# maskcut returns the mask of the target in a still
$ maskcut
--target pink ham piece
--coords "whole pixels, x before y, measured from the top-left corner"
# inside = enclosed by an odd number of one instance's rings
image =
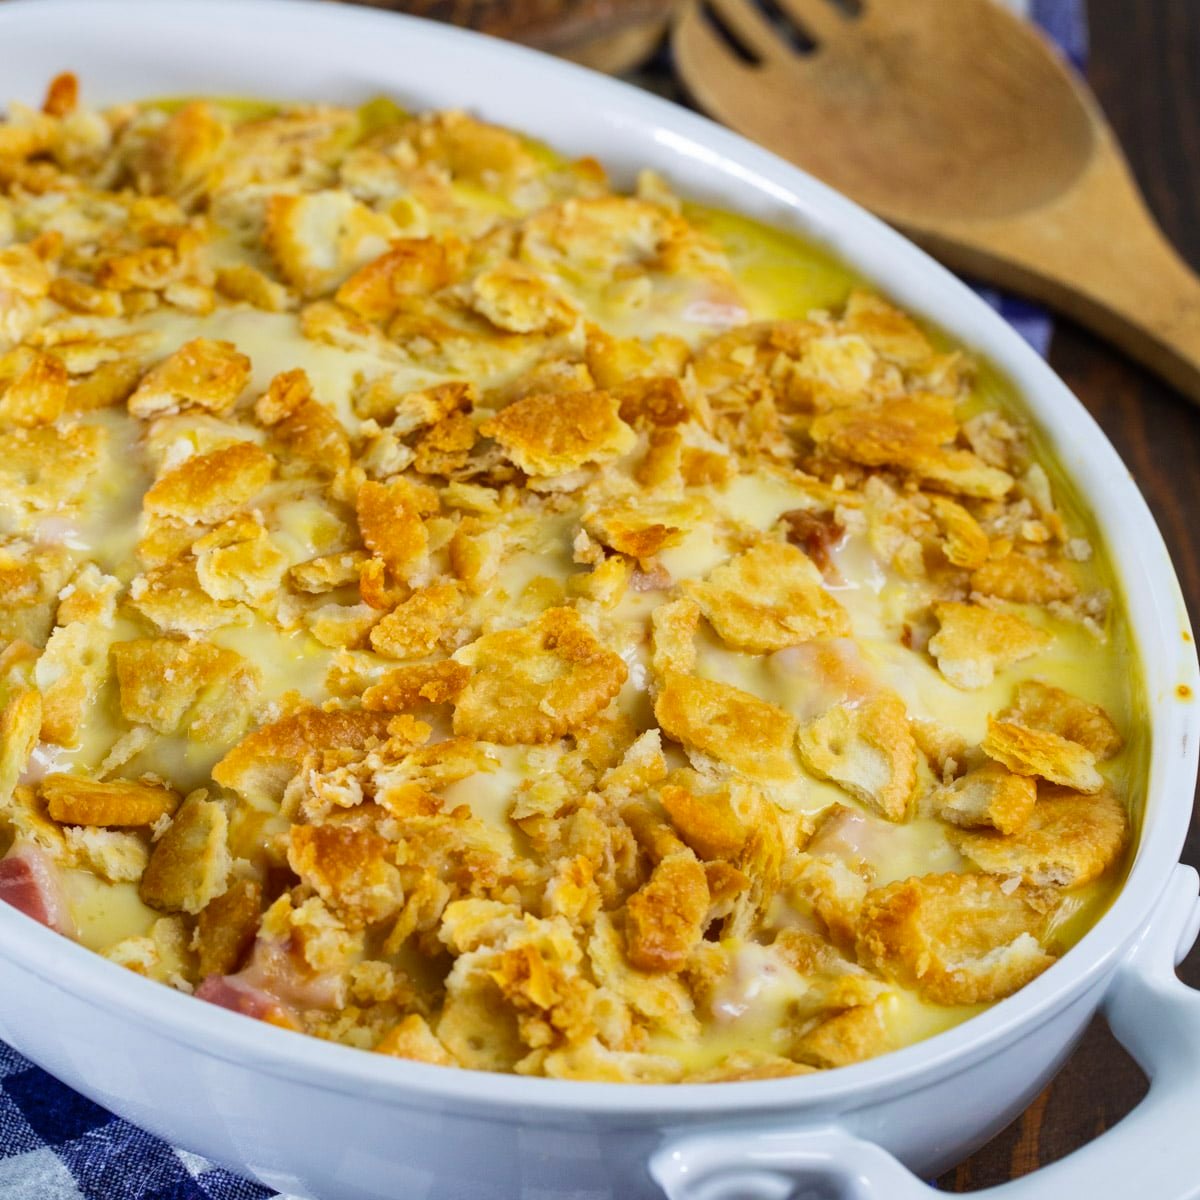
[[[632,575],[630,585],[635,592],[642,592],[666,590],[672,586],[673,581],[671,576],[662,565],[657,565],[650,571],[635,570]]]
[[[339,1009],[344,1003],[345,983],[339,971],[313,972],[294,955],[286,943],[260,934],[256,941],[248,963],[236,976],[248,984],[277,998],[281,1004],[299,1009]]]
[[[235,974],[225,976],[213,975],[203,981],[195,994],[201,998],[234,1011],[289,1028],[299,1028],[295,1013],[298,1009],[338,1009],[344,1001],[344,982],[339,972],[310,973],[298,964],[283,943],[260,936],[256,942],[248,965]]]
[[[279,1000],[268,992],[254,986],[238,976],[209,975],[196,989],[195,994],[198,998],[235,1012],[282,1027],[296,1029],[299,1025],[294,1016]]]
[[[44,849],[31,842],[18,839],[0,861],[0,898],[28,916],[67,937],[75,937],[75,928],[68,904],[60,870]]]

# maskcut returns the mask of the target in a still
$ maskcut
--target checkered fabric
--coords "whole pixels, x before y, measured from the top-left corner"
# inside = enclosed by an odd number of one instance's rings
[[[182,1149],[177,1149],[79,1095],[0,1042],[0,1199],[5,1200],[267,1200],[278,1195]],[[1078,66],[1086,57],[1085,0],[1004,0],[1039,23]],[[1041,353],[1046,353],[1052,332],[1052,320],[1042,309],[991,289],[975,289]]]
[[[0,1196],[7,1200],[262,1200],[275,1194],[185,1151],[178,1150],[79,1095],[0,1042]]]

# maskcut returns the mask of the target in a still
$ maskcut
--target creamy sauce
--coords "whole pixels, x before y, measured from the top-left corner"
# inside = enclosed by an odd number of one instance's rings
[[[974,744],[984,736],[988,714],[1004,706],[1015,682],[1030,675],[1025,663],[1000,671],[989,687],[965,692],[949,684],[926,656],[897,643],[898,617],[912,597],[881,571],[861,536],[847,538],[833,556],[846,585],[832,588],[850,616],[870,674],[900,694],[914,715],[932,717]],[[378,373],[385,364],[373,356],[318,345],[300,335],[295,315],[236,310],[198,319],[172,314],[152,320],[166,353],[202,330],[205,336],[232,339],[254,362],[253,388],[261,390],[275,373],[301,365],[309,373],[317,397],[334,406],[349,429],[359,426],[348,402],[356,377]],[[786,318],[841,304],[856,279],[821,251],[743,218],[689,205],[689,215],[721,240],[759,318]],[[1035,677],[1100,703],[1123,730],[1141,728],[1128,674],[1111,668],[1133,656],[1125,623],[1113,621],[1110,645],[1098,654],[1093,637],[1075,623],[1051,619],[1054,647],[1038,659]],[[688,1053],[688,1065],[699,1069],[743,1048],[783,1044],[799,977],[758,978],[751,962],[744,994]],[[150,474],[136,453],[134,423],[116,412],[100,415],[110,433],[112,453],[131,469],[106,474],[105,492],[86,511],[79,524],[81,543],[97,549],[109,570],[130,573],[132,522],[97,520],[101,512],[136,513]],[[251,625],[219,628],[212,640],[247,657],[262,671],[264,696],[276,698],[290,691],[319,700],[333,653],[302,632],[283,637],[257,618]],[[699,673],[757,694],[800,716],[805,713],[810,684],[775,656],[760,659],[727,650],[712,635],[701,635]],[[85,944],[97,948],[147,931],[155,914],[138,900],[134,884],[105,885],[82,872],[72,872],[71,897]],[[945,842],[943,825],[919,815],[906,824],[888,826],[886,852],[875,859],[876,884],[941,870],[962,869],[962,858]],[[538,526],[539,542],[507,558],[494,592],[499,610],[537,581],[561,580],[578,569],[568,557],[565,518]],[[447,805],[466,804],[512,843],[513,828],[506,818],[513,795],[532,772],[513,748],[503,748],[497,769],[446,788]],[[719,514],[764,531],[783,513],[810,503],[803,490],[778,477],[742,475],[714,497]],[[898,1045],[919,1040],[980,1012],[984,1006],[940,1007],[898,987],[884,1003],[885,1023]],[[161,738],[132,764],[194,786],[201,786],[222,748]],[[727,555],[723,548],[699,528],[660,553],[660,561],[675,580],[701,578]],[[1116,880],[1108,877],[1076,891],[1054,932],[1063,948],[1083,936],[1111,900]],[[1138,796],[1144,772],[1144,742],[1136,736],[1103,770],[1122,794]],[[63,753],[63,762],[95,766],[113,739],[108,705],[100,703],[84,747]],[[786,802],[812,815],[849,798],[834,784],[808,777]],[[320,522],[325,510],[298,502],[291,521],[297,562],[320,552],[320,538],[301,531],[307,515]],[[645,711],[646,647],[635,647],[623,702],[629,712]],[[979,405],[1011,398],[993,374],[981,373]],[[616,617],[652,607],[659,598],[629,592]],[[427,385],[435,376],[417,369],[399,368],[406,389]],[[1046,625],[1044,615],[1030,607],[1029,619]],[[666,329],[698,334],[676,321]],[[670,1052],[678,1055],[680,1043],[670,1039]]]
[[[1103,648],[1081,626],[1029,608],[1028,619],[1054,633],[1054,647],[1036,660],[999,671],[990,686],[967,692],[951,687],[922,649],[907,648],[899,638],[910,613],[928,602],[920,587],[891,577],[881,568],[863,534],[850,533],[832,555],[843,582],[829,585],[850,616],[867,686],[897,691],[914,717],[932,718],[976,745],[986,730],[987,715],[1005,706],[1017,681],[1031,676],[1101,704],[1128,735],[1126,749],[1100,769],[1139,813],[1148,749],[1135,649],[1118,606]],[[616,335],[675,334],[691,344],[743,320],[789,318],[839,306],[859,280],[820,249],[741,217],[687,204],[685,214],[724,246],[743,295],[681,293],[658,287],[632,316],[625,296],[561,282],[572,298]],[[87,327],[100,333],[144,332],[163,356],[197,335],[234,342],[254,363],[250,391],[257,395],[277,373],[299,367],[353,436],[363,426],[350,401],[360,382],[387,374],[397,390],[413,390],[446,378],[392,352],[342,349],[304,338],[296,312],[267,313],[241,305],[199,317],[164,309],[133,322],[92,318]],[[112,409],[82,418],[106,430],[106,466],[76,515],[45,522],[39,535],[86,554],[126,583],[134,573],[142,494],[153,478],[153,465],[136,421]],[[794,1009],[803,1003],[806,981],[752,943],[742,947],[733,977],[718,992],[703,1040],[686,1048],[679,1039],[659,1037],[656,1047],[699,1069],[745,1048],[784,1050]],[[262,701],[282,701],[291,693],[320,702],[334,653],[303,630],[282,634],[259,616],[215,630],[211,642],[240,654],[260,671]],[[565,594],[566,579],[582,569],[572,559],[567,532],[577,513],[540,523],[534,539],[507,557],[489,593],[488,623],[498,628],[523,622],[521,597]],[[698,674],[756,693],[802,720],[812,715],[818,689],[802,657],[787,651],[756,657],[731,651],[709,632],[698,636]],[[96,950],[148,931],[157,915],[139,901],[134,884],[105,884],[86,872],[71,870],[66,883],[82,943]],[[496,768],[445,788],[446,807],[465,804],[515,849],[520,836],[507,816],[515,795],[538,776],[537,755],[505,746],[495,750]],[[877,883],[964,866],[937,820],[920,813],[904,825],[888,825],[884,851],[871,857]],[[291,565],[339,548],[340,527],[323,506],[281,482],[266,497],[275,541]],[[783,514],[812,503],[801,488],[777,476],[740,477],[710,495],[718,519],[763,531]],[[203,785],[226,747],[171,735],[131,759],[121,773],[156,772],[185,790]],[[116,684],[110,681],[96,701],[78,747],[38,750],[37,768],[98,770],[118,734]],[[919,1040],[979,1012],[980,1005],[941,1009],[898,987],[880,1002],[885,1022],[897,1045]],[[702,578],[729,553],[705,528],[694,528],[658,557],[675,581]],[[1053,932],[1059,947],[1071,946],[1094,922],[1115,893],[1118,871],[1073,893]],[[630,673],[619,703],[636,721],[647,719],[648,646],[641,642],[621,649]],[[843,789],[806,776],[780,802],[808,816],[849,800]],[[1068,524],[1095,533],[1050,455],[1043,455]],[[982,370],[965,411],[1015,400],[1001,379]],[[612,615],[613,623],[645,616],[662,597],[630,590]],[[458,184],[460,199],[507,215],[512,205],[476,186]],[[510,357],[476,379],[494,387],[525,370],[526,362]],[[139,623],[121,615],[113,628],[113,642],[146,635]],[[1095,537],[1098,578],[1112,582]],[[231,243],[219,252],[236,259]]]

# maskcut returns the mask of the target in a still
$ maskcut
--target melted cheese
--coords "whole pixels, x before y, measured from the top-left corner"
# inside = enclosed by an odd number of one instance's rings
[[[998,673],[992,685],[967,693],[950,685],[927,657],[897,642],[896,614],[911,606],[910,590],[882,570],[862,536],[852,536],[834,551],[834,562],[846,582],[830,588],[851,615],[857,641],[872,674],[903,697],[913,717],[930,717],[976,744],[985,733],[987,715],[1004,706],[1015,682],[1028,674],[1019,665]],[[254,388],[261,389],[279,372],[299,365],[310,374],[315,392],[351,430],[359,424],[348,403],[356,378],[380,370],[378,358],[315,344],[299,334],[296,316],[238,309],[198,319],[174,313],[147,322],[161,336],[164,353],[199,335],[229,339],[252,358]],[[818,250],[743,218],[691,206],[691,214],[720,238],[754,302],[753,318],[793,317],[842,302],[853,277]],[[685,1053],[674,1038],[657,1041],[698,1070],[746,1047],[761,1048],[787,1026],[787,1009],[805,989],[802,979],[773,965],[766,974],[753,945],[742,950],[740,998],[719,1000],[720,1013],[701,1044]],[[137,425],[120,413],[98,415],[110,433],[110,454],[126,468],[110,472],[71,536],[114,572],[129,574],[141,495],[151,476],[136,446]],[[1055,648],[1038,659],[1038,678],[1102,704],[1122,728],[1137,727],[1128,675],[1111,667],[1131,650],[1123,622],[1114,623],[1113,643],[1098,654],[1093,637],[1075,623],[1055,621]],[[290,691],[319,702],[333,653],[302,632],[283,636],[257,618],[249,626],[228,626],[213,632],[212,641],[244,655],[262,671],[264,697],[277,699]],[[130,884],[105,884],[82,872],[70,872],[70,895],[84,944],[96,949],[147,931],[154,917]],[[764,660],[726,650],[712,635],[701,638],[701,674],[755,693],[795,713],[807,711],[810,683],[786,666],[787,651]],[[962,868],[963,860],[945,840],[944,825],[921,816],[888,830],[887,844],[872,859],[878,885],[913,875]],[[565,534],[571,517],[541,522],[535,543],[505,560],[494,594],[500,608],[538,581],[562,580],[578,569],[570,560]],[[806,492],[781,477],[740,475],[712,498],[719,513],[740,524],[765,531],[785,512],[808,505]],[[463,804],[513,841],[507,810],[522,783],[537,776],[514,748],[503,748],[497,769],[446,788],[447,805]],[[984,1006],[933,1006],[905,989],[895,989],[885,1005],[887,1027],[899,1045],[919,1040],[972,1016]],[[134,766],[163,774],[186,788],[201,785],[223,748],[161,738]],[[726,558],[727,551],[701,527],[658,556],[673,580],[699,579]],[[1105,880],[1080,889],[1055,927],[1060,943],[1071,944],[1086,931],[1111,900],[1112,882]],[[297,563],[322,550],[310,527],[326,520],[323,506],[296,501],[279,517]],[[96,766],[114,737],[109,704],[100,703],[82,748],[56,752],[57,765]],[[809,777],[786,803],[813,815],[848,798],[836,785]],[[648,711],[645,644],[630,649],[631,674],[622,703],[631,714]],[[1135,790],[1143,768],[1137,742],[1105,770],[1123,792]],[[657,601],[652,595],[629,592],[616,616],[619,621],[642,618]],[[696,325],[678,320],[651,324],[651,330],[698,336]],[[431,373],[401,368],[404,388],[424,387],[435,378]],[[984,389],[995,391],[995,378],[985,376]]]
[[[691,346],[744,321],[791,318],[841,306],[857,279],[824,251],[744,218],[688,204],[685,215],[724,247],[740,291],[677,280],[560,278],[564,291],[586,316],[617,336],[675,335]],[[872,687],[898,693],[912,718],[933,720],[975,746],[986,732],[987,716],[1008,704],[1015,683],[1031,675],[1026,663],[1000,670],[991,684],[969,692],[953,687],[905,631],[908,620],[933,597],[926,583],[902,578],[883,567],[863,533],[852,532],[831,552],[838,581],[828,585],[853,624],[855,665]],[[198,336],[233,342],[254,364],[248,389],[258,395],[278,373],[300,367],[352,437],[363,429],[351,399],[361,382],[386,374],[397,392],[414,390],[455,376],[422,368],[399,353],[341,349],[304,337],[296,312],[265,312],[239,304],[200,317],[165,307],[135,319],[91,318],[86,327],[100,336],[145,333],[161,358]],[[135,572],[142,496],[155,474],[141,426],[123,411],[109,410],[80,418],[106,431],[105,463],[78,514],[43,520],[36,534],[43,542],[59,542],[127,583]],[[811,984],[752,941],[737,949],[733,969],[701,1016],[707,1029],[698,1042],[658,1032],[649,1046],[700,1070],[744,1049],[785,1051],[790,1025]],[[1029,608],[1026,617],[1054,634],[1053,648],[1036,659],[1035,677],[1101,705],[1129,735],[1125,750],[1102,769],[1119,794],[1139,801],[1147,752],[1130,634],[1122,618],[1114,619],[1103,647],[1079,624]],[[564,602],[571,577],[580,573],[570,539],[581,514],[567,506],[523,533],[475,609],[482,628],[509,628],[515,612]],[[238,653],[258,670],[263,709],[299,696],[318,704],[327,697],[327,676],[336,654],[301,628],[286,633],[258,615],[211,632],[211,643]],[[706,626],[697,638],[697,673],[768,700],[801,721],[812,718],[833,694],[794,648],[755,656],[730,649]],[[513,798],[540,777],[538,754],[508,746],[490,748],[496,767],[444,788],[446,809],[464,805],[496,831],[508,852],[521,853],[522,836],[509,819]],[[342,549],[343,522],[321,501],[284,479],[264,492],[259,505],[289,566]],[[132,884],[106,884],[83,871],[67,872],[68,892],[83,944],[98,950],[147,933],[155,918]],[[874,885],[966,865],[931,814],[921,811],[858,849],[874,871]],[[708,488],[715,523],[746,532],[770,530],[785,513],[812,505],[804,487],[765,471]],[[602,620],[613,632],[629,674],[618,703],[639,727],[651,723],[648,615],[663,596],[631,589]],[[121,731],[115,683],[109,680],[93,705],[77,747],[39,747],[25,779],[31,782],[48,769],[97,773]],[[209,783],[213,765],[229,747],[178,735],[160,737],[125,765],[124,774],[156,773],[184,792]],[[918,1040],[973,1015],[981,1006],[938,1007],[895,985],[880,1002],[884,1022],[896,1045]],[[701,579],[731,555],[729,543],[700,522],[659,553],[657,560],[673,582]],[[1063,948],[1078,939],[1109,902],[1119,881],[1114,872],[1074,892],[1056,920],[1052,938]],[[841,788],[805,773],[775,797],[781,806],[811,819],[835,803],[852,803]],[[461,180],[452,187],[456,202],[501,218],[521,214],[512,199]],[[516,352],[487,361],[474,382],[498,388],[523,373],[531,362]],[[962,414],[1013,401],[999,379],[984,370]],[[230,235],[212,247],[213,263],[237,263],[244,254]],[[146,635],[138,621],[121,614],[111,634],[114,642]],[[1101,557],[1087,569],[1098,585],[1111,585],[1111,573]],[[1073,528],[1087,527],[1086,517],[1067,501],[1065,517]],[[431,969],[406,950],[416,974]],[[1072,494],[1053,470],[1058,496]],[[681,752],[668,746],[672,766],[684,762]],[[383,117],[363,110],[362,128]],[[364,653],[368,674],[384,668]]]

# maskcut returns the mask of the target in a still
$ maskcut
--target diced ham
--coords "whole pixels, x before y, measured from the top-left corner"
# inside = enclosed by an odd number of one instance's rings
[[[836,703],[854,707],[863,703],[879,692],[880,686],[856,643],[851,638],[817,638],[776,652],[767,659],[770,669],[785,685],[791,681],[802,681],[802,687],[795,689],[789,697],[789,709],[803,724],[814,720]]]
[[[788,541],[805,552],[830,583],[842,583],[842,578],[832,557],[832,551],[840,545],[846,532],[845,527],[830,513],[797,509],[784,512],[781,518],[786,527]]]
[[[60,871],[45,850],[30,842],[18,839],[0,861],[0,898],[28,916],[65,936],[75,937],[75,928],[68,904]]]
[[[827,814],[806,847],[807,852],[813,856],[839,859],[854,871],[872,873],[885,870],[897,847],[898,839],[894,834],[895,826],[877,817],[840,805],[836,805]]]
[[[311,972],[290,953],[287,945],[260,935],[255,944],[249,963],[238,975],[243,981],[278,998],[281,1003],[300,1009],[320,1008],[333,1009],[341,1007],[344,1001],[344,981],[339,971]]]
[[[238,975],[227,976],[209,975],[199,986],[194,993],[198,998],[250,1017],[287,1028],[298,1028],[298,1023],[292,1013],[272,994],[254,986]]]
[[[61,748],[48,743],[38,743],[33,750],[24,770],[18,780],[19,785],[27,786],[39,783],[46,775],[59,769],[58,760],[61,754]]]
[[[814,855],[830,855],[844,859],[849,862],[857,862],[869,858],[869,851],[875,848],[872,844],[872,823],[864,814],[840,805],[831,815],[824,820],[808,844],[807,851]]]
[[[750,318],[742,298],[733,287],[714,281],[692,297],[680,313],[680,317],[685,321],[724,330],[743,323]]]
[[[205,979],[195,993],[202,999],[249,1016],[288,1028],[299,1028],[295,1010],[339,1008],[344,1000],[344,982],[339,972],[312,973],[304,969],[289,952],[286,945],[276,940],[260,936],[256,942],[247,966],[233,975],[212,975]]]
[[[36,538],[39,545],[64,545],[81,549],[86,548],[82,542],[82,531],[79,523],[60,517],[49,517],[42,520],[37,527]]]
[[[649,571],[635,570],[632,575],[630,585],[635,592],[659,591],[669,589],[672,585],[673,581],[671,576],[661,564],[656,564],[653,569]]]

